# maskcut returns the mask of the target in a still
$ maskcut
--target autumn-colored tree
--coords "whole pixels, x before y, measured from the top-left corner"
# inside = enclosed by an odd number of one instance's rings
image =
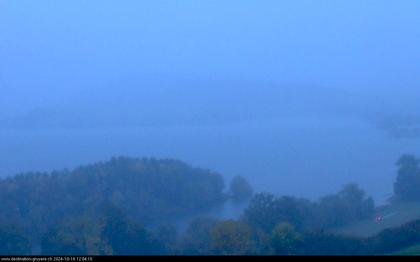
[[[190,255],[207,255],[211,254],[211,250],[210,246],[211,242],[211,230],[218,222],[218,220],[212,218],[204,217],[197,217],[191,221],[184,235],[180,244],[180,248],[183,254]]]
[[[294,227],[290,223],[284,222],[277,225],[274,229],[271,235],[271,243],[276,255],[291,255],[298,254],[300,251],[302,243],[302,237],[299,233],[295,231]]]
[[[250,255],[255,253],[256,248],[256,244],[253,237],[252,229],[247,225],[240,222],[235,221],[231,220],[227,220],[219,223],[214,226],[211,231],[211,247],[214,254],[223,255]]]

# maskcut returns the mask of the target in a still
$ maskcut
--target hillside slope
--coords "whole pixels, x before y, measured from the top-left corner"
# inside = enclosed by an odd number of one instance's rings
[[[350,236],[361,237],[370,237],[380,232],[385,229],[397,227],[409,222],[420,218],[420,203],[412,202],[407,202],[405,203],[395,203],[391,205],[384,206],[376,208],[375,216],[369,219],[364,220],[353,223],[349,225],[332,230],[333,233],[341,234]],[[377,218],[381,218],[378,222]]]

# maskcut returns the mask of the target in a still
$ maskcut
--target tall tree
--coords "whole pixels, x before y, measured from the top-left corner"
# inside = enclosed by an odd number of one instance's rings
[[[245,201],[249,200],[252,196],[253,194],[253,190],[252,188],[246,179],[240,176],[236,176],[231,180],[230,185],[230,193],[232,198],[236,201]]]
[[[397,162],[398,169],[398,173],[397,178],[394,184],[394,192],[396,200],[416,201],[420,201],[420,167],[419,169],[420,160],[412,155],[403,155]]]
[[[295,231],[294,227],[290,224],[285,222],[281,223],[275,227],[271,235],[271,243],[276,255],[288,255],[299,254],[301,251],[303,241],[302,237],[299,233]]]

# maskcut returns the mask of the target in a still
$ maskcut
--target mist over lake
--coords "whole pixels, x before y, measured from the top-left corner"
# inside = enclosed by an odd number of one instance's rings
[[[396,174],[395,162],[402,153],[420,153],[420,140],[389,137],[383,130],[376,128],[370,123],[357,118],[309,117],[306,118],[290,118],[243,122],[216,126],[185,126],[89,129],[71,129],[1,130],[0,143],[1,175],[4,177],[27,171],[51,171],[56,169],[73,168],[81,164],[107,160],[114,156],[125,156],[171,158],[180,159],[194,165],[219,172],[228,179],[236,175],[245,176],[258,191],[274,192],[283,195],[295,195],[314,199],[331,192],[336,192],[344,183],[357,182],[380,203],[384,203],[391,195]]]

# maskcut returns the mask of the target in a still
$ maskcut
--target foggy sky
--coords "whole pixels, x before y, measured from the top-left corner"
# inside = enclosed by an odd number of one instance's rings
[[[375,113],[388,109],[390,113],[420,111],[417,101],[420,93],[420,2],[416,0],[395,1],[377,0],[338,1],[332,0],[267,1],[223,0],[138,1],[134,0],[111,1],[107,0],[18,0],[0,0],[0,117],[21,115],[38,110],[72,111],[72,106],[86,113],[105,106],[106,102],[92,107],[97,101],[138,98],[141,102],[136,109],[154,108],[148,100],[168,105],[159,113],[171,115],[176,107],[185,110],[215,112],[229,109],[223,103],[244,104],[237,111],[248,111],[262,118],[270,111],[281,111],[285,108],[263,107],[280,103],[285,89],[295,89],[294,101],[309,95],[312,104],[329,102],[347,105],[347,111],[369,111]],[[220,102],[222,96],[230,96],[231,100]],[[188,107],[190,101],[201,101],[194,106]],[[260,99],[252,102],[256,94],[260,94]],[[221,108],[207,105],[221,103]],[[235,93],[243,96],[239,99],[234,98]],[[246,91],[247,83],[254,83]],[[163,85],[171,87],[163,90]],[[334,107],[326,109],[334,111]]]

